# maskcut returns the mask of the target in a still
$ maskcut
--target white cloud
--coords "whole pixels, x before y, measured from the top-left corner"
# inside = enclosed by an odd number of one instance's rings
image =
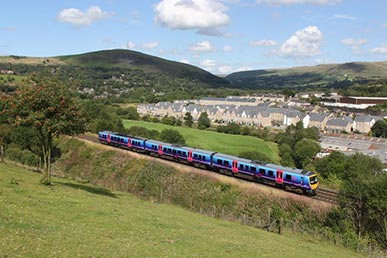
[[[323,41],[323,35],[321,31],[315,26],[309,26],[305,28],[296,32],[288,39],[277,49],[276,48],[275,54],[287,58],[291,58],[295,59],[306,58],[316,56],[321,54],[320,49],[322,45]]]
[[[215,51],[215,49],[211,44],[211,43],[207,41],[203,41],[189,47],[189,50],[195,52],[211,52]]]
[[[348,38],[346,39],[342,39],[340,42],[344,45],[349,46],[351,49],[352,53],[358,55],[362,53],[360,46],[364,45],[368,43],[368,40],[366,39],[356,39]]]
[[[135,48],[135,43],[130,41],[128,41],[127,44],[127,49],[131,49]]]
[[[277,42],[273,40],[260,40],[258,41],[253,41],[249,42],[249,45],[252,46],[273,46],[277,45]]]
[[[223,49],[224,52],[230,52],[234,49],[230,46],[224,46]]]
[[[335,14],[333,17],[333,18],[338,19],[352,20],[356,20],[357,18],[357,17],[345,14]]]
[[[283,5],[302,4],[321,5],[333,5],[341,2],[343,0],[256,0],[256,1],[258,4],[263,3],[273,5]]]
[[[157,42],[150,42],[142,44],[142,48],[145,49],[152,49],[158,46],[160,44]]]
[[[184,59],[180,60],[179,62],[187,64],[191,64],[188,60]]]
[[[218,0],[162,0],[154,7],[155,15],[155,20],[161,24],[161,25],[170,29],[197,29],[205,32],[212,31],[207,29],[216,28],[228,24],[229,18],[225,13],[227,7]]]
[[[234,72],[234,68],[230,66],[226,66],[228,65],[224,66],[220,66],[218,69],[218,71],[222,74],[228,74],[232,72],[233,70]]]
[[[113,14],[102,10],[100,7],[96,6],[91,6],[85,11],[87,12],[82,12],[81,10],[74,8],[64,9],[59,12],[58,17],[57,17],[59,21],[73,24],[78,25],[89,25],[98,20],[106,18],[112,15]]]
[[[208,68],[212,68],[216,66],[216,62],[215,60],[207,59],[202,61],[201,60],[200,65],[203,67]]]
[[[376,48],[370,49],[369,52],[376,54],[387,54],[387,44],[381,44],[381,46]]]
[[[368,41],[367,39],[356,39],[348,38],[346,39],[342,39],[340,42],[345,45],[352,46],[358,46],[363,45],[369,42]]]

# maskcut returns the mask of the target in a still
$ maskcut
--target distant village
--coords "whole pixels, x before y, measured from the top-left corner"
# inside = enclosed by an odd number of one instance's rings
[[[322,157],[334,150],[343,152],[348,155],[358,152],[378,158],[387,166],[387,139],[369,137],[367,136],[375,122],[387,117],[386,113],[376,116],[365,113],[366,108],[377,104],[387,102],[387,98],[361,97],[343,97],[333,93],[329,98],[324,97],[325,102],[320,102],[320,105],[313,105],[304,100],[311,97],[322,98],[324,93],[299,93],[293,98],[286,99],[284,95],[266,94],[251,96],[231,96],[224,98],[215,98],[205,97],[198,100],[185,100],[170,102],[161,102],[154,104],[139,104],[137,110],[140,115],[150,115],[154,117],[174,116],[179,119],[183,119],[186,113],[190,112],[194,120],[197,120],[202,112],[206,112],[212,123],[221,124],[236,123],[240,125],[245,125],[257,128],[271,128],[285,130],[287,126],[294,125],[302,120],[304,128],[315,127],[319,129],[321,133],[320,142],[323,152],[318,154]]]
[[[202,112],[206,112],[213,123],[222,124],[234,123],[251,126],[258,128],[262,128],[266,127],[280,129],[284,129],[290,125],[294,125],[300,121],[302,121],[305,128],[312,127],[317,127],[322,133],[349,133],[354,132],[366,135],[377,120],[383,119],[383,116],[373,116],[362,112],[356,113],[346,111],[350,109],[364,110],[367,107],[380,103],[387,102],[387,98],[342,97],[334,94],[330,97],[329,102],[323,102],[322,105],[313,105],[304,100],[312,96],[318,98],[322,97],[323,93],[301,93],[292,98],[286,99],[284,95],[266,94],[251,96],[231,96],[224,98],[215,98],[205,97],[198,100],[187,100],[171,102],[160,102],[156,104],[142,104],[138,105],[137,110],[140,115],[150,115],[156,117],[173,116],[181,120],[188,111],[196,121]]]

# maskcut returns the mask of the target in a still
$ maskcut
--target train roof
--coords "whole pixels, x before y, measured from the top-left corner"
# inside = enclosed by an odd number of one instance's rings
[[[264,167],[275,169],[281,170],[287,172],[298,174],[302,175],[309,176],[315,173],[312,173],[314,172],[299,169],[295,168],[286,167],[279,165],[268,163],[264,165],[266,166]]]
[[[253,161],[248,159],[238,157],[230,155],[220,153],[216,153],[214,156],[221,158],[227,159],[234,160],[247,163],[253,163]]]
[[[189,147],[180,147],[181,149],[189,151],[190,149],[193,152],[197,152],[209,155],[211,155],[216,152],[212,151],[205,150],[199,149],[197,149]]]
[[[151,143],[160,144],[164,146],[173,147],[173,146],[172,144],[159,141],[150,139],[148,139],[147,141],[149,144],[149,142]]]
[[[132,136],[120,133],[112,132],[108,131],[104,131],[101,133],[109,133],[117,136],[131,138],[131,139],[146,140],[146,138],[136,136]]]

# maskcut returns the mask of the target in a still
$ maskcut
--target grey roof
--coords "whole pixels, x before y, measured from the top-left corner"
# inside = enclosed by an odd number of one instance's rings
[[[204,97],[202,98],[201,99],[201,100],[208,101],[225,101],[226,99],[225,98],[221,98],[209,97]]]
[[[291,109],[287,110],[285,114],[286,114],[287,117],[297,117],[297,116],[301,118],[303,115],[300,111],[296,110],[292,110]]]
[[[215,107],[207,107],[206,111],[210,114],[214,114],[219,110]]]
[[[368,141],[353,139],[342,138],[336,137],[326,136],[322,136],[320,139],[320,143],[325,145],[332,146],[332,148],[335,146],[343,147],[354,150],[368,150],[373,144],[372,142]]]
[[[324,114],[311,113],[309,114],[310,116],[310,121],[322,122],[326,117]]]
[[[353,122],[353,120],[351,118],[347,117],[340,117],[342,118],[329,119],[327,123],[327,127],[329,126],[346,127],[348,124]]]
[[[359,115],[355,117],[355,121],[361,123],[368,123],[372,121],[372,119],[375,119],[370,115]]]
[[[235,102],[254,102],[257,100],[254,98],[243,98],[232,96],[230,96],[226,98],[226,101]]]

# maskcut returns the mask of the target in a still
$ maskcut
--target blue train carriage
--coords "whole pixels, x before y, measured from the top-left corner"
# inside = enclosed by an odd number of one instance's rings
[[[163,155],[164,154],[163,149],[165,150],[167,148],[171,146],[171,144],[165,143],[160,141],[148,139],[145,143],[145,151],[152,156],[159,157]]]
[[[199,149],[190,148],[188,147],[184,147],[188,152],[188,154],[187,161],[192,164],[196,167],[204,169],[211,168],[213,157],[213,156],[216,152]]]
[[[106,131],[102,131],[104,132],[99,132],[98,135],[100,142],[103,143],[115,146],[133,150],[140,151],[144,150],[145,143],[145,139],[137,137],[133,137],[122,134]]]
[[[98,133],[98,138],[100,142],[100,143],[105,144],[111,143],[110,142],[110,133],[112,132],[106,131],[102,131]]]
[[[220,153],[215,153],[212,157],[212,167],[217,171],[218,171],[223,174],[234,175],[238,174],[239,171],[238,166],[238,162],[242,164],[244,163],[246,164],[251,163],[251,161],[246,159],[243,159],[238,157]],[[245,172],[243,171],[241,170],[241,172]]]
[[[304,193],[316,196],[319,184],[317,174],[313,172],[289,167],[285,167],[269,163],[265,165],[267,171],[272,171],[272,173],[267,173],[267,175],[272,174],[271,180],[275,180],[275,184],[279,185],[287,190],[300,190]]]

